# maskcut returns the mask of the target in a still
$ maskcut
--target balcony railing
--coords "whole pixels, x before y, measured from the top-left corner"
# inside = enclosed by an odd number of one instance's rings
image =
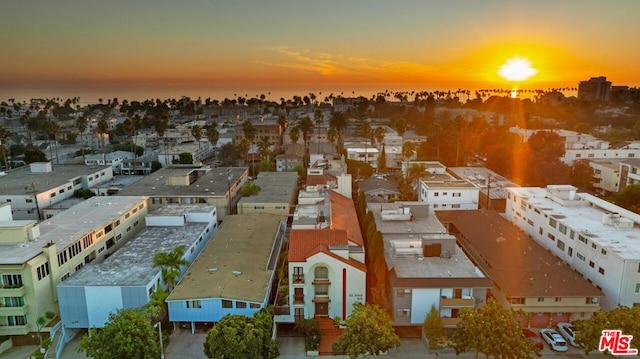
[[[443,325],[446,326],[458,326],[456,325],[460,322],[460,318],[447,318],[443,317],[442,320]]]
[[[442,297],[441,304],[444,307],[474,307],[475,303],[475,301],[473,297],[467,298],[452,298]]]
[[[19,316],[26,315],[27,313],[27,305],[22,305],[24,306],[17,306],[13,307],[7,306],[0,306],[0,316]]]
[[[28,330],[27,325],[21,325],[11,326],[3,324],[0,324],[0,336],[7,335],[24,335],[28,334]]]
[[[18,287],[16,286],[0,286],[0,297],[23,297],[25,294],[25,288],[23,285]]]
[[[293,284],[303,284],[305,283],[304,276],[294,276],[293,279]]]
[[[329,285],[331,284],[328,278],[315,278],[312,284],[315,285]]]
[[[293,304],[304,304],[304,295],[294,295],[294,300]]]

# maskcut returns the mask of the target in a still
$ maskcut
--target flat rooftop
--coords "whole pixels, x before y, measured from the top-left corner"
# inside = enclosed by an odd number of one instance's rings
[[[0,192],[4,195],[32,195],[32,190],[25,190],[25,186],[35,183],[37,192],[40,192],[63,185],[72,179],[112,167],[110,166],[65,165],[52,165],[52,171],[44,173],[32,173],[29,166],[24,166],[7,171],[5,176],[0,177]]]
[[[450,258],[426,257],[420,260],[416,257],[402,257],[393,255],[392,242],[422,242],[422,237],[438,239],[440,238],[455,241],[455,237],[448,234],[444,226],[433,213],[429,214],[427,206],[412,202],[398,202],[382,204],[371,204],[367,206],[374,216],[378,230],[382,233],[385,250],[385,256],[388,268],[394,268],[397,278],[487,278],[458,247],[454,253],[450,253]],[[410,208],[414,215],[412,220],[396,221],[386,221],[382,220],[380,207],[384,210],[393,210],[401,207]]]
[[[572,206],[565,206],[547,197],[547,190],[543,188],[525,187],[509,188],[520,197],[525,199],[528,203],[555,218],[566,225],[577,233],[582,234],[597,245],[626,260],[640,260],[640,215],[634,213],[591,195],[584,193],[576,193],[576,201],[568,201]],[[634,222],[633,228],[618,228],[602,223],[605,213],[616,213]]]
[[[260,192],[256,195],[248,197],[244,197],[239,200],[238,205],[241,205],[245,203],[290,203],[297,188],[298,175],[297,172],[261,172],[254,181],[254,183],[261,188]]]
[[[182,226],[148,227],[103,262],[86,266],[75,274],[59,285],[68,287],[81,286],[145,286],[162,270],[158,267],[153,267],[153,257],[158,253],[171,251],[179,246],[185,246],[186,251],[197,240],[199,235],[207,228],[207,223],[193,223],[189,222]]]
[[[477,187],[481,189],[479,190],[486,195],[488,187],[490,192],[490,198],[495,199],[505,199],[507,193],[506,188],[511,187],[517,187],[518,185],[490,170],[484,167],[451,167],[447,169],[454,173],[459,177],[464,179],[472,183]]]
[[[123,214],[147,199],[143,196],[136,196],[100,197],[96,196],[88,199],[44,221],[39,223],[40,237],[36,240],[18,244],[8,245],[0,245],[0,264],[22,264],[40,254],[46,244],[51,242],[55,244],[58,253],[93,230],[99,231],[107,224],[114,221]]]
[[[409,238],[408,235],[433,234],[446,234],[447,231],[443,224],[439,221],[435,214],[429,212],[429,205],[422,202],[402,202],[398,201],[393,203],[377,203],[368,205],[369,210],[373,213],[378,230],[385,236],[390,235],[394,238]],[[412,220],[400,221],[383,221],[381,215],[382,210],[397,210],[401,208],[409,208],[413,216]]]
[[[231,185],[234,186],[247,171],[247,168],[241,167],[227,167],[211,168],[207,172],[205,168],[193,168],[163,168],[153,173],[132,185],[122,189],[117,195],[121,196],[138,195],[153,196],[196,197],[194,196],[209,197],[225,197],[228,190],[228,185],[227,170],[230,169],[232,176]],[[169,185],[169,178],[174,177],[185,177],[194,171],[201,171],[201,176],[189,185]]]
[[[264,213],[252,213],[227,216],[217,231],[187,271],[180,282],[168,297],[167,301],[194,299],[222,298],[262,303],[266,296],[273,270],[268,268],[277,233],[281,222],[287,217]]]

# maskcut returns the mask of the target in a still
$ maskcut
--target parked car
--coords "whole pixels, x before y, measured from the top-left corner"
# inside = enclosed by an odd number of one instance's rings
[[[522,329],[523,334],[532,341],[537,348],[541,350],[545,347],[544,346],[542,339],[534,332],[528,329]]]
[[[557,351],[561,351],[563,352],[568,350],[568,346],[566,341],[558,332],[551,328],[545,328],[540,330],[540,335],[544,341],[548,343],[553,350]]]
[[[575,346],[579,346],[575,341],[576,336],[577,332],[574,326],[570,323],[565,322],[561,322],[557,324],[558,331],[566,340],[570,345]]]

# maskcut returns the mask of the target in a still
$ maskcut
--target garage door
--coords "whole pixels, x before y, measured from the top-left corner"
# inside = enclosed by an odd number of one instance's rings
[[[520,323],[522,328],[528,328],[529,322],[529,315],[525,313],[526,314],[522,314],[518,315],[518,319]]]
[[[544,328],[549,326],[550,313],[531,313],[530,316],[530,327],[537,328]]]
[[[562,322],[569,322],[570,320],[570,313],[568,312],[564,313],[561,312],[557,313],[553,313],[551,314],[552,326],[556,326],[557,323]]]

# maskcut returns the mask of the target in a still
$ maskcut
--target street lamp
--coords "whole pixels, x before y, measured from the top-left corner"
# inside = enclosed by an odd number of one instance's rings
[[[228,213],[226,214],[230,215],[232,213],[231,200],[231,181],[233,177],[232,173],[231,172],[231,168],[228,168],[227,170],[228,190]]]
[[[154,328],[158,328],[159,330],[159,337],[161,353],[160,359],[164,359],[165,358],[163,345],[162,332],[162,328],[161,323],[160,321],[153,325]]]

